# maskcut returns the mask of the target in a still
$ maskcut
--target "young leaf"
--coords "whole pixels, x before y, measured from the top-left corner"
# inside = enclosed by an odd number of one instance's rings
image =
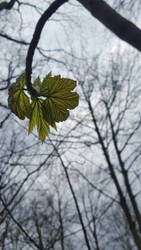
[[[41,86],[41,82],[39,77],[37,78],[36,79],[33,84],[34,85],[32,85],[37,92],[40,92]]]
[[[73,90],[76,86],[76,82],[73,80],[65,78],[61,78],[59,75],[54,77],[52,77],[50,72],[44,79],[41,86],[40,91],[40,95],[46,97],[47,97],[44,101],[42,107],[43,105],[43,112],[45,120],[52,126],[54,127],[56,121],[57,122],[64,121],[68,118],[69,114],[68,108],[69,109],[73,109],[78,105],[79,97],[77,93],[70,90]]]
[[[52,114],[56,111],[53,110],[52,104],[49,99],[45,99],[47,100],[43,101],[42,106],[43,116],[44,118],[48,123],[50,125],[54,128],[56,129],[56,125],[54,119],[54,114]]]
[[[9,88],[9,92],[8,105],[12,112],[16,115],[21,119],[24,120],[26,116],[27,117],[29,118],[30,116],[30,112],[31,112],[29,99],[27,95],[23,92],[23,88],[25,84],[25,74],[22,74],[13,85]]]
[[[62,106],[56,105],[56,103],[54,103],[52,99],[46,99],[43,103],[44,116],[47,122],[52,126],[56,123],[55,122],[65,121],[67,119],[69,115],[69,111]]]
[[[49,132],[50,131],[49,126],[46,120],[45,121],[43,117],[42,104],[42,100],[38,99],[35,99],[31,104],[31,110],[32,108],[31,115],[29,123],[28,134],[30,134],[35,126],[37,126],[37,129],[39,136],[40,139],[43,143],[45,139]]]
[[[59,75],[52,77],[50,72],[44,79],[42,83],[41,89],[40,90],[40,94],[44,96],[51,96],[61,91],[69,91],[73,90],[76,86],[76,81],[69,79],[65,78],[61,78],[61,76]]]
[[[44,142],[44,141],[50,130],[49,125],[56,129],[56,122],[64,121],[68,118],[69,114],[69,109],[74,109],[78,105],[79,99],[79,95],[75,92],[71,92],[76,86],[76,81],[67,78],[63,78],[59,75],[52,77],[50,72],[44,79],[42,83],[39,77],[34,81],[33,86],[38,93],[38,97],[31,96],[30,98],[26,95],[24,91],[25,81],[25,72],[17,80],[9,89],[9,95],[8,102],[9,106],[13,113],[15,113],[21,120],[25,119],[25,117],[29,118],[29,123],[28,134],[31,133],[35,126],[37,126],[37,130],[41,141]],[[38,99],[40,95],[42,99]]]

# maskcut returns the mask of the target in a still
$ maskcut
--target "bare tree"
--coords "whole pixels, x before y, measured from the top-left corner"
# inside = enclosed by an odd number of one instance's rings
[[[140,132],[140,112],[137,103],[137,99],[140,98],[140,86],[133,84],[134,78],[137,79],[136,70],[133,63],[127,63],[128,67],[123,71],[123,75],[121,75],[122,71],[119,64],[113,61],[108,66],[109,70],[104,73],[98,67],[97,73],[97,77],[92,80],[90,73],[87,81],[81,83],[83,93],[85,97],[94,127],[95,134],[99,143],[101,150],[107,169],[104,168],[114,184],[119,198],[118,202],[123,210],[126,218],[133,238],[137,248],[140,249],[141,244],[140,233],[141,218],[140,213],[140,208],[137,196],[137,194],[134,189],[135,181],[137,184],[138,180],[132,173],[140,170],[133,170],[138,167],[136,166],[140,156],[139,144],[135,142]],[[91,84],[93,87],[93,92],[89,92]],[[127,82],[124,86],[120,82]],[[96,75],[96,70],[93,69],[94,74]],[[133,111],[134,107],[137,111]],[[89,146],[93,146],[90,142]],[[126,120],[128,116],[128,123]],[[117,75],[119,71],[120,75]],[[99,151],[99,157],[101,155]]]

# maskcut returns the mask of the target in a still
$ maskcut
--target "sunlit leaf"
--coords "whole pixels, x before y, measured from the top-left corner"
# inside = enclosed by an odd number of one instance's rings
[[[42,83],[39,77],[33,82],[32,86],[37,92],[37,97],[33,96],[27,97],[31,94],[26,95],[27,88],[25,90],[25,72],[17,80],[9,89],[9,96],[8,100],[9,106],[13,113],[23,120],[26,116],[29,120],[29,123],[28,134],[30,134],[36,125],[40,140],[41,140],[43,143],[50,130],[49,126],[51,126],[57,130],[56,126],[56,122],[60,122],[64,121],[68,118],[69,114],[69,110],[74,109],[78,105],[79,99],[79,95],[75,92],[71,92],[76,86],[76,81],[67,78],[63,78],[59,75],[52,77],[51,72],[44,78]]]
[[[30,119],[29,124],[28,134],[30,134],[34,128],[36,125],[37,127],[37,129],[39,136],[40,139],[43,143],[45,139],[49,132],[50,131],[49,126],[46,120],[45,121],[43,117],[42,104],[42,100],[38,99],[35,99],[31,104],[31,108],[32,110]]]
[[[63,108],[70,109],[74,109],[77,105],[78,107],[78,102],[79,98],[78,94],[75,92],[61,92],[61,91],[57,93],[51,98],[52,102],[59,106]]]
[[[55,122],[65,121],[68,117],[69,113],[68,109],[73,109],[78,105],[79,97],[77,93],[70,90],[73,90],[76,86],[76,81],[69,79],[65,78],[61,78],[60,75],[53,77],[52,78],[51,73],[44,78],[40,91],[40,95],[47,97],[44,101],[43,104],[44,115],[47,122],[52,126],[54,126]]]
[[[44,114],[45,118],[47,121],[51,126],[54,125],[55,122],[65,121],[68,117],[69,115],[69,111],[66,109],[58,105],[51,100],[53,99],[49,100],[51,99],[46,99],[43,103],[44,110]]]
[[[48,99],[47,99],[43,102],[42,106],[43,114],[44,118],[52,127],[56,129],[56,125],[54,119],[54,113],[53,115],[54,111],[53,109],[52,102]]]
[[[17,115],[20,119],[24,120],[26,116],[27,117],[30,118],[30,111],[31,113],[29,98],[23,91],[23,90],[25,83],[25,74],[22,74],[13,85],[9,88],[9,92],[8,105],[12,112]]]
[[[59,75],[52,77],[50,72],[44,79],[42,84],[41,89],[40,91],[41,95],[46,96],[51,96],[61,91],[69,91],[73,90],[76,86],[76,81],[69,79],[65,78],[61,78],[61,76]]]
[[[37,78],[36,79],[32,85],[37,92],[40,92],[41,86],[41,82],[39,77]]]

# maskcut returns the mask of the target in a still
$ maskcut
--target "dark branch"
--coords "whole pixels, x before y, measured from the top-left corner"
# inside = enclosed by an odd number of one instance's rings
[[[0,101],[0,107],[2,107],[8,110],[10,109],[6,106],[8,105],[2,104]]]
[[[137,49],[141,51],[141,30],[135,25],[119,14],[106,3],[102,0],[78,0],[83,6],[91,12],[91,14],[101,22],[109,29],[121,39],[125,41]],[[38,22],[30,44],[26,59],[26,82],[27,88],[30,92],[31,94],[36,96],[36,92],[31,83],[32,65],[33,58],[35,50],[37,46],[43,28],[47,20],[55,13],[58,8],[66,2],[69,0],[55,0],[44,13],[41,17]]]
[[[121,39],[123,40],[134,47],[140,51],[141,51],[141,30],[134,24],[119,14],[106,3],[102,0],[78,0],[92,15],[102,23],[110,30]]]
[[[20,44],[25,45],[29,45],[29,43],[28,43],[23,40],[18,40],[9,36],[10,35],[0,33],[0,37],[2,37],[10,41]]]
[[[2,198],[0,196],[0,199],[4,207],[8,213],[10,217],[13,221],[18,227],[21,231],[26,237],[36,248],[40,250],[40,247],[32,237],[31,239],[31,237],[25,230],[22,226],[15,218],[12,214],[11,212]]]
[[[5,1],[1,3],[0,4],[0,11],[4,10],[5,9],[10,10],[14,5],[16,1],[17,0],[11,0],[9,3],[5,2]]]
[[[27,88],[33,96],[36,96],[36,92],[34,88],[32,86],[31,81],[32,67],[32,63],[35,50],[39,41],[42,30],[47,20],[55,13],[58,8],[66,2],[69,0],[55,0],[44,13],[39,20],[36,26],[34,34],[29,47],[26,59],[26,82]]]
[[[8,113],[2,121],[0,121],[0,129],[3,128],[4,123],[7,121],[11,113]]]

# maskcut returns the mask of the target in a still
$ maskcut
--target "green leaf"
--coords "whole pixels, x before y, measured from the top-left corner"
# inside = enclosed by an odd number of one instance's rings
[[[67,119],[69,115],[69,111],[61,106],[55,104],[52,100],[53,99],[49,100],[51,99],[46,99],[43,103],[43,107],[44,117],[47,122],[52,126],[54,126],[55,122],[65,121]]]
[[[29,123],[28,134],[31,133],[35,126],[37,126],[37,130],[41,141],[44,142],[44,141],[50,130],[49,126],[51,125],[53,128],[57,130],[56,126],[56,122],[60,122],[64,121],[68,118],[70,109],[74,109],[78,105],[79,99],[79,95],[75,92],[71,92],[76,86],[76,81],[67,78],[63,78],[59,75],[52,77],[50,72],[43,80],[41,83],[39,76],[32,85],[39,94],[35,97],[29,94],[29,98],[25,93],[26,89],[24,88],[26,79],[24,72],[17,80],[9,89],[9,93],[8,104],[13,113],[23,120],[25,119],[25,117],[29,118]],[[39,98],[40,95],[40,100]]]
[[[40,95],[47,96],[51,96],[61,91],[65,91],[69,90],[67,91],[73,90],[76,86],[76,81],[69,79],[65,78],[61,78],[60,75],[52,77],[51,76],[50,74],[46,76],[43,81],[40,92],[42,94]]]
[[[39,77],[37,78],[36,79],[32,85],[37,92],[40,92],[41,86],[41,82]]]
[[[77,105],[78,107],[78,102],[79,98],[78,94],[75,92],[60,92],[62,91],[59,92],[54,95],[55,96],[51,98],[52,102],[56,104],[59,108],[59,106],[66,109],[74,109]]]
[[[29,98],[24,92],[23,90],[25,83],[25,74],[22,74],[13,85],[9,88],[9,92],[8,105],[12,112],[21,119],[24,120],[26,116],[27,117],[29,118],[30,116],[30,111],[31,113]]]
[[[75,92],[71,92],[76,86],[76,81],[69,79],[65,78],[61,78],[60,75],[53,77],[49,73],[44,79],[40,89],[40,95],[47,97],[44,101],[42,107],[43,105],[43,109],[44,117],[48,123],[52,126],[54,126],[55,122],[65,121],[68,117],[69,113],[68,109],[73,109],[78,105],[79,97],[77,93]]]
[[[52,102],[48,99],[47,98],[44,102],[43,100],[42,109],[44,118],[52,127],[56,129],[56,125],[54,119],[54,114],[53,116],[54,111],[52,106]]]
[[[49,127],[49,125],[45,119],[44,121],[42,107],[42,103],[43,101],[39,99],[35,99],[31,104],[31,108],[32,110],[30,119],[29,123],[28,134],[30,134],[34,128],[36,125],[37,127],[37,129],[39,136],[40,139],[43,143],[50,130]]]

